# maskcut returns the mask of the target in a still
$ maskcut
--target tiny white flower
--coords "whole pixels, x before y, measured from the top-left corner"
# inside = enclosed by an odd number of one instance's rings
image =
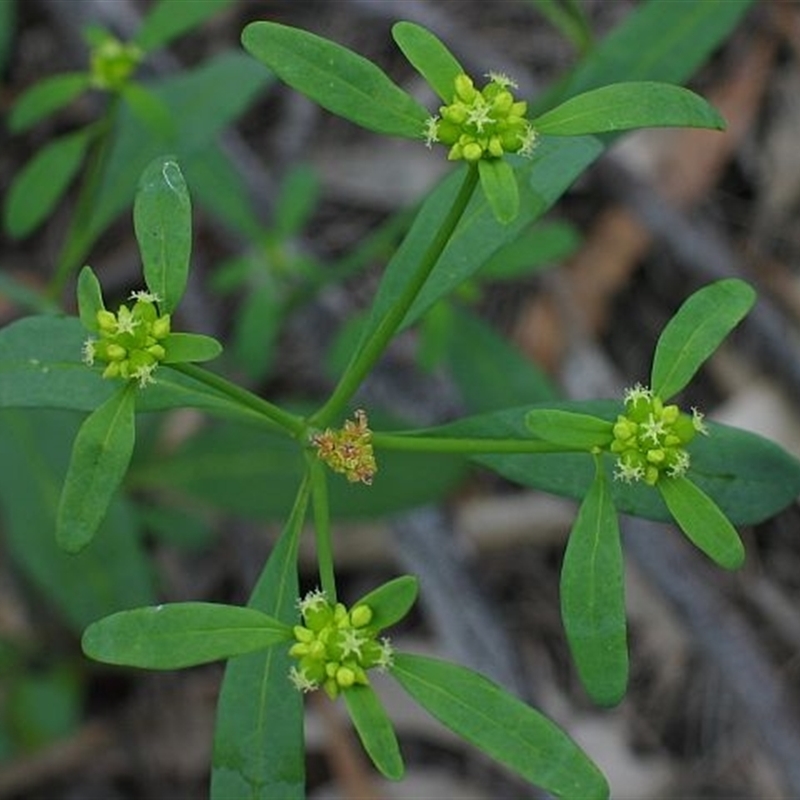
[[[346,628],[342,630],[340,644],[342,651],[342,660],[351,655],[355,656],[360,660],[362,656],[362,648],[366,640],[364,634],[357,630],[352,628]]]
[[[438,128],[439,116],[432,116],[426,120],[423,133],[424,135],[426,147],[431,148],[433,143],[439,142],[438,133]]]
[[[393,665],[393,658],[394,650],[388,637],[383,637],[381,640],[381,648],[379,657],[376,663],[377,668],[381,671],[385,671]]]
[[[511,88],[516,89],[518,88],[518,84],[506,74],[502,72],[490,71],[484,75],[491,81],[505,88]]]
[[[139,366],[138,368],[131,373],[131,377],[137,379],[139,388],[146,388],[147,386],[156,382],[152,375],[158,365],[154,363],[152,364]]]
[[[692,407],[692,422],[694,427],[697,432],[703,435],[709,435],[709,431],[707,426],[704,421],[704,414],[695,407]]]
[[[119,334],[126,333],[133,334],[136,327],[140,324],[140,320],[135,319],[130,310],[125,306],[121,306],[117,315],[116,320],[117,333]]]
[[[89,366],[93,366],[95,358],[95,341],[97,341],[90,337],[84,341],[82,348],[82,362]]]
[[[674,478],[683,476],[687,471],[690,465],[690,457],[687,451],[681,450],[677,454],[677,460],[668,468],[667,473],[668,477]]]
[[[520,135],[521,145],[519,154],[524,157],[531,157],[538,139],[538,135],[532,125],[528,125],[524,134]]]
[[[315,589],[307,593],[302,599],[298,599],[297,604],[300,613],[304,615],[307,611],[316,610],[327,604],[327,597],[324,591],[320,589]]]
[[[138,290],[131,293],[128,299],[130,300],[154,303],[160,303],[161,299],[159,295],[150,292],[146,290]]]
[[[639,465],[634,466],[627,464],[622,460],[618,460],[615,469],[613,476],[615,480],[622,481],[628,484],[643,480],[645,473],[644,469]]]
[[[490,114],[490,105],[483,103],[476,103],[469,111],[467,117],[467,122],[476,126],[478,132],[482,134],[485,125],[494,121]]]
[[[289,678],[296,689],[304,694],[316,690],[318,686],[317,682],[309,678],[306,674],[304,670],[291,666],[289,674]]]

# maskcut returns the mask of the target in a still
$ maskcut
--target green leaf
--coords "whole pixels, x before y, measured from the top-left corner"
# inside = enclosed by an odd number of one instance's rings
[[[305,464],[296,443],[284,435],[255,430],[252,426],[226,424],[207,427],[172,454],[154,453],[147,459],[139,459],[127,478],[130,486],[158,493],[169,485],[170,492],[241,515],[250,519],[271,520],[284,516],[290,507],[295,489],[304,472]],[[378,454],[379,470],[372,485],[352,484],[335,474],[328,483],[332,512],[336,518],[364,518],[422,505],[442,497],[462,480],[466,464],[463,459],[447,455],[423,454],[388,451]],[[143,396],[158,387],[148,387]],[[371,415],[373,425],[379,417]]]
[[[517,348],[478,317],[464,310],[454,308],[454,334],[450,338],[448,353],[449,370],[457,384],[466,407],[472,413],[486,412],[527,403],[555,400],[558,394],[547,376]]]
[[[368,627],[372,630],[380,631],[393,625],[404,618],[415,602],[418,593],[419,581],[415,576],[405,575],[392,580],[371,591],[353,604],[353,608],[362,605],[369,606],[373,615]]]
[[[176,125],[170,110],[156,94],[141,84],[133,82],[129,82],[122,87],[121,94],[134,116],[153,132],[155,136],[170,139],[174,136]]]
[[[677,84],[687,81],[721,43],[725,41],[752,4],[754,0],[709,0],[687,3],[650,0],[639,5],[603,41],[598,44],[579,62],[574,70],[536,100],[535,108],[545,110],[570,97],[595,88],[622,81],[654,80]],[[681,52],[681,58],[675,58],[675,52]]]
[[[674,126],[708,128],[721,130],[725,128],[724,119],[703,98],[687,89],[669,84],[648,81],[611,84],[573,97],[533,120],[534,127],[539,133],[560,136],[570,136],[603,133],[647,127],[665,127]]]
[[[130,505],[119,495],[113,500],[93,546],[76,555],[68,554],[58,547],[53,534],[59,497],[73,442],[84,415],[64,411],[4,409],[0,413],[0,511],[2,515],[3,547],[10,568],[25,586],[77,635],[93,620],[122,609],[155,602],[153,574],[141,545],[138,520]]]
[[[90,368],[81,361],[81,348],[88,335],[77,317],[35,316],[22,319],[0,329],[0,407],[37,407],[92,411],[109,398],[120,385],[119,380],[102,380],[100,368]],[[156,371],[156,383],[137,395],[137,408],[141,411],[157,411],[179,407],[197,407],[222,416],[253,422],[255,415],[216,390],[174,371],[167,366]]]
[[[309,32],[271,22],[259,21],[246,26],[242,35],[242,43],[248,52],[275,72],[281,80],[331,112],[375,132],[422,140],[425,122],[430,116],[427,110],[396,84],[375,64],[342,46]]]
[[[163,363],[168,364],[172,363],[201,362],[216,358],[222,351],[222,346],[215,338],[206,335],[186,333],[170,333],[161,343],[167,352]]]
[[[454,83],[457,76],[465,72],[462,66],[441,40],[424,27],[411,22],[401,21],[392,26],[393,38],[407,59],[443,101],[448,104],[452,102],[454,95]]]
[[[224,51],[195,68],[165,79],[148,83],[147,87],[171,110],[176,129],[170,140],[160,137],[135,117],[126,105],[121,107],[87,237],[92,241],[123,211],[130,207],[142,172],[154,158],[174,151],[194,192],[230,225],[234,214],[226,205],[231,202],[231,167],[215,143],[219,133],[248,107],[258,93],[273,79],[269,72],[244,53]],[[214,196],[214,185],[225,168],[222,164],[229,166],[225,173],[222,197]],[[248,207],[239,196],[234,209],[237,216]],[[197,185],[202,179],[203,189]]]
[[[52,113],[67,105],[80,94],[89,88],[89,76],[85,73],[72,72],[51,76],[42,80],[23,93],[15,103],[8,118],[8,125],[11,133],[21,133]]]
[[[688,538],[702,551],[720,566],[727,569],[737,569],[743,564],[745,556],[744,547],[735,528],[715,503],[699,488],[686,477],[659,480],[657,487],[675,521]]]
[[[623,698],[627,685],[628,671],[623,560],[618,522],[605,473],[599,468],[591,488],[582,503],[568,541],[561,572],[560,589],[562,616],[571,651],[582,682],[593,701],[601,705],[614,705]]]
[[[483,676],[461,666],[436,659],[396,652],[391,673],[411,696],[428,711],[454,732],[530,782],[559,797],[599,800],[608,797],[609,789],[603,775],[575,743],[551,721]]]
[[[734,524],[754,524],[770,517],[795,501],[800,491],[800,462],[776,444],[755,434],[723,425],[708,423],[710,436],[697,436],[687,447],[691,457],[689,476],[722,510]],[[550,454],[493,455],[476,456],[472,459],[512,481],[556,494],[581,499],[588,492],[594,479],[594,469],[591,457],[583,453],[554,453]],[[478,415],[416,433],[422,435],[468,438],[492,438],[531,439],[524,420],[530,406]],[[618,511],[661,521],[670,521],[671,517],[658,491],[647,485],[612,481],[612,494]],[[616,401],[574,401],[570,402],[549,402],[547,406],[596,415],[614,423],[623,403]],[[604,464],[610,476],[613,472],[615,459],[605,455]]]
[[[305,800],[303,721],[303,706],[301,693],[292,690],[288,677],[293,660],[288,656],[288,649],[277,646],[266,651],[232,659],[227,666],[218,705],[215,731],[211,788],[211,800],[245,797],[251,800]],[[248,604],[288,625],[296,624],[298,617],[297,604],[298,594],[297,559],[299,540],[309,501],[309,483],[304,481],[280,538],[274,548]]]
[[[375,766],[389,780],[400,780],[404,773],[404,765],[393,726],[377,695],[370,686],[359,685],[345,690],[343,694],[348,711],[364,748]]]
[[[592,33],[589,21],[576,0],[567,0],[563,3],[558,0],[528,0],[534,5],[544,18],[566,38],[570,41],[580,54],[588,52],[592,45]]]
[[[145,51],[151,51],[164,46],[172,40],[196,27],[223,8],[231,4],[231,0],[161,0],[148,13],[134,39],[134,43]]]
[[[132,454],[135,441],[135,384],[130,382],[122,387],[84,421],[75,440],[73,451],[62,492],[56,520],[56,539],[60,547],[71,553],[77,553],[89,544],[106,514],[110,503],[125,474]]]
[[[574,254],[581,244],[581,235],[572,224],[561,221],[552,221],[539,223],[522,232],[518,237],[501,248],[479,269],[478,276],[482,279],[499,280],[530,276],[550,267]]]
[[[514,239],[553,204],[580,174],[603,151],[599,140],[587,137],[576,139],[542,139],[531,159],[521,160],[516,170],[520,193],[520,213],[510,225],[503,225],[498,222],[483,192],[476,193],[440,259],[406,317],[403,327],[411,325],[440,298],[448,294],[473,274],[501,247]],[[418,213],[410,230],[388,265],[375,298],[368,321],[362,331],[362,344],[371,336],[399,295],[448,213],[464,179],[463,170],[457,168],[429,196]]]
[[[261,379],[267,375],[272,365],[278,336],[284,319],[283,308],[275,286],[271,282],[253,289],[245,295],[234,323],[232,350],[236,358],[251,379],[256,380]]]
[[[93,136],[93,130],[84,129],[54,140],[40,149],[16,176],[8,193],[5,209],[5,228],[12,237],[21,238],[29,234],[47,218],[80,169],[87,148]]]
[[[519,190],[514,172],[508,162],[503,159],[481,159],[478,164],[481,186],[496,219],[503,225],[507,225],[514,221],[519,212]]]
[[[687,299],[662,331],[655,350],[651,376],[651,388],[655,394],[666,401],[685,387],[708,357],[716,350],[724,339],[752,308],[757,296],[751,286],[738,279],[725,279],[711,284],[694,293]]]
[[[94,272],[90,266],[84,266],[79,274],[77,286],[77,296],[80,321],[84,328],[91,332],[98,332],[97,312],[105,309],[101,286]]]
[[[82,635],[82,649],[88,657],[104,663],[151,669],[179,669],[255,652],[292,639],[292,631],[290,627],[255,609],[251,608],[203,602],[182,602],[122,611],[92,623]]]
[[[567,449],[590,450],[595,447],[603,447],[609,445],[613,437],[611,422],[591,415],[557,409],[537,408],[528,412],[525,417],[525,422],[529,431],[539,438],[561,446]]]
[[[143,262],[145,281],[150,292],[158,296],[162,312],[172,313],[177,306],[185,290],[190,260],[192,231],[191,224],[191,206],[187,187],[179,166],[172,156],[154,159],[142,174],[134,206],[134,226]]]
[[[280,237],[287,238],[298,234],[309,221],[319,199],[320,183],[316,172],[310,165],[300,164],[290,168],[282,181],[276,204],[274,226]]]

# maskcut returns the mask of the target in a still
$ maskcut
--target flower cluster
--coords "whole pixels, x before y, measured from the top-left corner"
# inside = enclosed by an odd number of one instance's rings
[[[148,292],[133,292],[130,299],[135,301],[131,307],[122,304],[116,314],[104,309],[98,311],[96,316],[99,339],[91,337],[86,340],[83,347],[83,361],[90,366],[97,360],[107,364],[103,373],[104,378],[136,379],[141,389],[154,381],[153,372],[166,355],[164,341],[170,333],[170,314],[159,315],[157,307],[158,297]]]
[[[480,91],[476,89],[471,78],[463,73],[455,77],[453,101],[439,108],[439,115],[428,119],[425,131],[426,143],[440,142],[451,147],[447,159],[454,160],[463,159],[473,164],[483,158],[499,158],[508,153],[531,154],[537,135],[526,117],[527,105],[524,101],[516,101],[509,89],[517,86],[504,74],[489,73],[490,82]]]
[[[336,431],[328,429],[313,436],[311,441],[317,448],[317,456],[336,472],[344,474],[350,482],[360,482],[370,485],[377,469],[371,442],[372,433],[368,426],[367,414],[362,410],[356,410],[355,421],[347,420],[343,428]]]
[[[143,57],[143,53],[140,48],[133,44],[124,44],[112,36],[108,36],[92,49],[90,60],[91,64],[91,82],[95,88],[108,91],[118,91],[123,88]]]
[[[393,651],[388,639],[377,640],[377,631],[369,626],[374,613],[368,605],[360,604],[349,610],[342,603],[330,604],[324,592],[318,590],[308,593],[299,603],[303,624],[293,627],[296,643],[290,649],[290,655],[300,661],[290,669],[290,680],[299,691],[307,692],[322,688],[334,700],[342,690],[359,684],[368,685],[366,671],[371,668],[387,669],[391,665]]]
[[[664,405],[661,399],[650,390],[638,384],[625,392],[625,413],[618,416],[613,428],[613,439],[610,445],[610,451],[617,454],[615,478],[628,483],[642,481],[653,487],[662,475],[677,477],[685,474],[690,465],[690,457],[685,447],[698,433],[707,434],[702,414],[693,408],[692,415],[681,412],[677,405]]]

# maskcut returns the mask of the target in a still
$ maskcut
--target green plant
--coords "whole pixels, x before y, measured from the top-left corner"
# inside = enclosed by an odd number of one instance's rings
[[[98,661],[150,669],[173,669],[230,658],[219,702],[212,796],[303,797],[302,694],[322,688],[332,699],[342,696],[367,753],[384,776],[400,779],[404,767],[392,725],[370,683],[370,669],[385,670],[423,707],[462,737],[538,786],[562,797],[606,797],[609,789],[599,770],[567,735],[542,715],[484,677],[457,664],[396,651],[383,633],[403,618],[416,600],[416,578],[398,576],[346,607],[339,599],[331,526],[332,495],[344,485],[326,466],[366,493],[378,488],[392,453],[469,458],[512,480],[582,500],[564,559],[561,592],[564,626],[581,680],[596,703],[616,704],[626,691],[628,672],[621,552],[616,511],[675,521],[693,543],[723,568],[737,568],[745,554],[734,525],[763,519],[792,501],[800,487],[800,465],[773,444],[739,430],[705,423],[702,414],[670,403],[753,305],[755,293],[737,278],[713,283],[690,296],[662,332],[654,356],[648,388],[636,384],[621,399],[498,406],[495,398],[474,400],[479,412],[446,425],[420,430],[372,428],[365,410],[350,408],[355,393],[399,330],[413,324],[496,254],[505,252],[603,148],[596,135],[646,126],[682,125],[721,128],[724,122],[706,102],[686,89],[648,79],[588,88],[536,115],[514,96],[511,79],[494,73],[479,90],[447,48],[426,29],[401,21],[392,31],[402,52],[442,99],[434,117],[364,58],[320,37],[275,23],[257,22],[244,29],[244,47],[285,81],[326,108],[375,132],[447,147],[448,158],[461,164],[426,200],[384,275],[371,314],[363,321],[337,384],[324,402],[308,414],[272,402],[195,363],[214,358],[222,348],[210,337],[172,331],[171,316],[183,297],[190,262],[191,216],[188,188],[176,158],[159,156],[143,172],[134,206],[134,225],[142,259],[144,286],[114,311],[107,310],[99,282],[89,266],[78,277],[79,319],[52,316],[23,319],[0,332],[3,406],[56,407],[91,412],[77,431],[58,506],[56,538],[66,551],[87,553],[132,462],[138,412],[193,406],[239,424],[252,454],[275,465],[269,479],[292,487],[293,500],[279,541],[266,563],[247,607],[197,602],[131,607],[91,622],[83,633],[83,652]],[[320,588],[300,597],[297,571],[298,544],[307,516],[313,520]],[[158,486],[165,475],[147,463],[132,466],[133,484]],[[213,476],[206,495],[230,495],[226,475]],[[245,269],[231,268],[234,281],[254,276]],[[250,479],[261,480],[256,463],[247,464]]]

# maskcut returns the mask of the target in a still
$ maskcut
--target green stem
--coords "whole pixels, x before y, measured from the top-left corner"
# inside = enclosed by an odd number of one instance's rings
[[[463,454],[468,455],[491,454],[558,453],[569,452],[586,452],[585,448],[575,449],[537,439],[462,438],[427,436],[372,432],[372,442],[375,447],[393,450]]]
[[[96,139],[91,148],[85,171],[85,177],[81,185],[65,241],[58,258],[55,272],[48,287],[47,294],[48,299],[55,300],[60,297],[71,274],[80,264],[90,247],[94,235],[90,227],[91,215],[95,208],[96,198],[105,167],[111,142],[111,137],[119,106],[119,98],[114,95],[103,117],[94,124],[97,128]]]
[[[315,426],[324,427],[341,414],[346,405],[382,354],[402,323],[449,241],[471,198],[478,181],[478,170],[475,164],[469,166],[463,183],[446,217],[405,288],[364,346],[356,351],[330,398],[308,421]]]
[[[179,372],[220,392],[240,404],[262,416],[266,417],[291,433],[295,438],[299,438],[306,429],[306,424],[302,418],[284,410],[264,399],[216,374],[194,364],[188,363],[177,363],[167,365],[172,369]]]
[[[317,558],[321,587],[330,603],[335,604],[337,599],[331,529],[326,467],[314,454],[306,452],[311,484]]]

